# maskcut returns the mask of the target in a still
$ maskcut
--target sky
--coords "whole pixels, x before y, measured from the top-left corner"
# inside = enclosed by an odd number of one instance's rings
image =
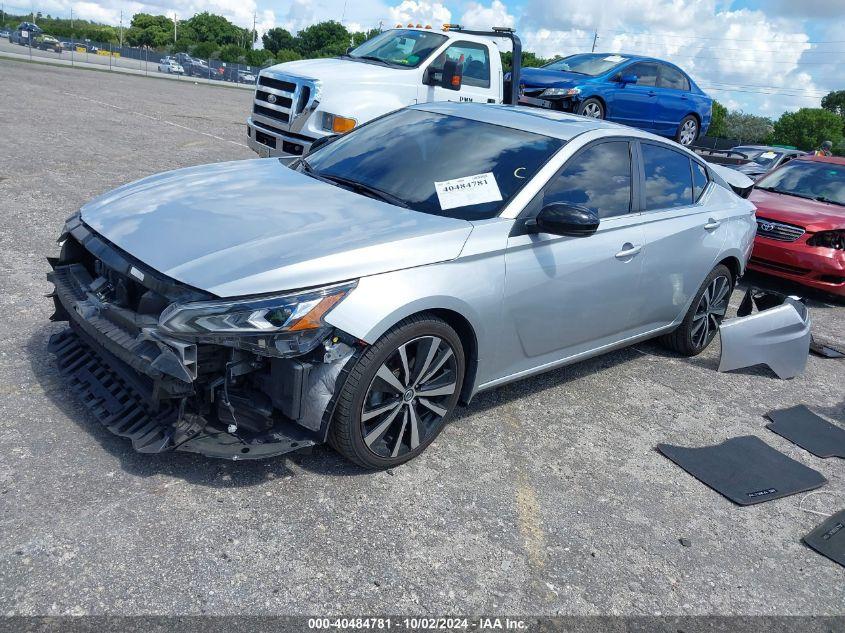
[[[85,0],[34,0],[34,10],[59,17],[71,14],[117,25],[122,10],[125,24],[135,12],[178,14],[180,20],[202,10],[224,15],[240,26],[251,27],[254,18],[259,32],[278,25],[294,32],[314,22],[333,19],[343,22],[351,31],[379,27],[390,28],[399,23],[417,22],[437,26],[450,21],[469,27],[509,26],[516,28],[525,48],[545,57],[589,51],[597,34],[596,51],[650,55],[671,61],[685,69],[704,90],[729,108],[776,118],[785,111],[805,107],[819,107],[821,97],[831,90],[845,89],[845,0],[358,0]],[[5,10],[15,11],[8,3]]]

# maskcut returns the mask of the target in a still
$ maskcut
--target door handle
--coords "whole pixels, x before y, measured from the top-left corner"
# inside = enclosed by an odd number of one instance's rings
[[[710,218],[706,224],[705,223],[704,228],[707,230],[714,230],[720,226],[721,222],[712,218]]]
[[[630,243],[625,243],[622,248],[620,252],[616,253],[615,258],[620,259],[624,259],[631,258],[637,255],[642,249],[642,245],[635,246]]]

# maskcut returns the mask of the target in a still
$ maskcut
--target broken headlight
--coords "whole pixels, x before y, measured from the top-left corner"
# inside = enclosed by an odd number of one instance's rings
[[[332,328],[323,321],[326,314],[356,286],[353,282],[284,295],[253,297],[234,300],[204,301],[181,304],[173,303],[163,311],[159,319],[159,328],[172,336],[197,342],[221,345],[243,349],[259,354],[279,357],[305,354],[315,348]]]
[[[845,250],[845,230],[833,230],[829,231],[824,231],[816,233],[807,240],[807,244],[811,246],[823,247],[841,250]]]

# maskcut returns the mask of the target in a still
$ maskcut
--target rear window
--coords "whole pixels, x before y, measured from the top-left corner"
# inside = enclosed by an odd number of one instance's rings
[[[387,194],[409,208],[426,213],[470,220],[495,217],[511,197],[533,178],[546,161],[564,145],[563,140],[465,118],[411,109],[403,109],[368,123],[316,151],[305,158],[299,169],[312,171],[316,177],[335,178],[339,185],[357,183]]]

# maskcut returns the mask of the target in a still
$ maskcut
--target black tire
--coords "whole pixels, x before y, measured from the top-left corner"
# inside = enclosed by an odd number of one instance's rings
[[[588,98],[579,104],[577,111],[577,114],[591,118],[602,119],[606,118],[606,112],[604,106],[600,100],[595,98]]]
[[[465,371],[465,353],[460,338],[451,326],[435,315],[423,313],[405,319],[392,328],[364,352],[348,376],[340,394],[328,437],[329,445],[350,460],[367,469],[385,469],[400,465],[419,455],[441,432],[457,404]],[[415,389],[432,383],[438,381],[437,377],[428,382],[428,376],[436,376],[440,370],[432,371],[440,363],[447,389],[454,383],[454,393],[437,397],[437,402],[416,394]],[[393,373],[395,379],[409,390],[401,394],[386,388],[378,390],[375,385],[389,384],[377,376],[383,367]],[[363,421],[365,404],[371,414],[398,401],[395,418],[391,421],[391,409],[367,422]],[[407,358],[407,377],[401,365],[391,368],[401,358],[400,347]],[[436,339],[438,344],[428,364],[425,363]],[[437,409],[445,410],[445,414],[439,415],[429,408],[433,403]],[[442,386],[428,388],[443,390]]]
[[[665,346],[681,355],[691,357],[699,354],[712,342],[727,308],[733,288],[734,280],[731,272],[725,265],[719,264],[710,273],[704,281],[695,296],[683,321],[674,331],[661,337],[660,341]],[[707,301],[706,314],[702,317],[702,299],[708,290],[715,294],[721,295],[721,290],[713,291],[713,287],[721,277],[727,280],[727,291],[723,298],[719,297],[712,297]],[[702,327],[707,328],[702,339]]]
[[[687,146],[693,145],[697,139],[700,133],[700,125],[698,119],[693,115],[689,115],[682,119],[675,134],[675,141],[682,145]]]

